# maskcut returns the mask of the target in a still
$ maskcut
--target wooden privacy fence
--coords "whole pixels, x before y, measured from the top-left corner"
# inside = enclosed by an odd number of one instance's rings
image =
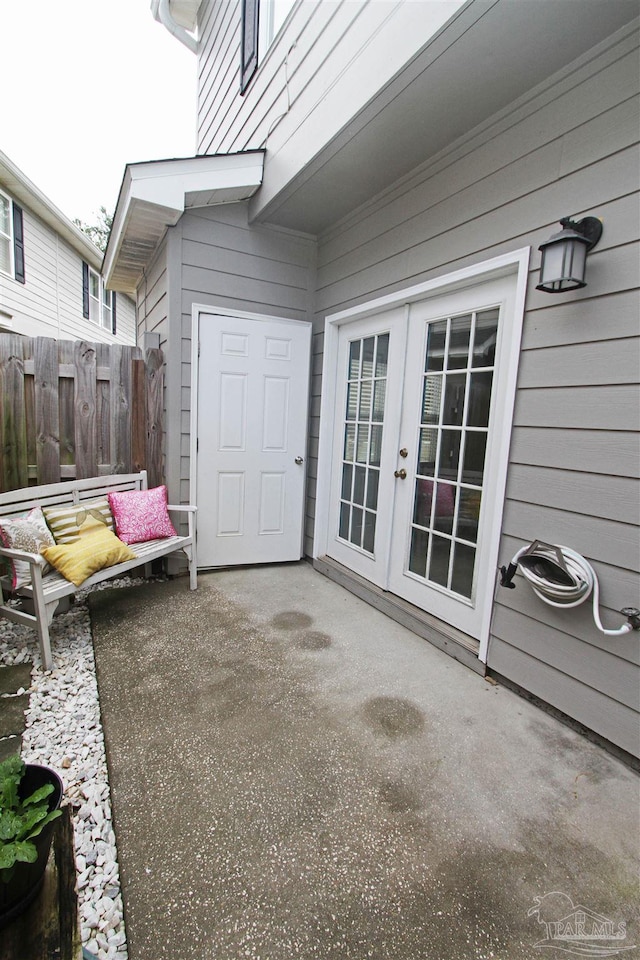
[[[0,492],[67,479],[147,470],[150,487],[162,482],[163,355],[160,349],[147,350],[144,359],[140,347],[41,338],[31,339],[12,334],[0,334]]]

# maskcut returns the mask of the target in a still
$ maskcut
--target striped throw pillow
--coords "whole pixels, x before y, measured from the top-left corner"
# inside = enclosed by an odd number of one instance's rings
[[[113,519],[107,498],[97,500],[84,502],[70,506],[50,507],[44,507],[43,512],[48,526],[57,544],[66,544],[75,542],[85,535],[104,527],[113,532],[114,528]]]

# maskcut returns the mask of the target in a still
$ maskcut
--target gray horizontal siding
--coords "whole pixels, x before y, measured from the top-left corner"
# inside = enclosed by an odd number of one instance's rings
[[[26,283],[22,284],[3,277],[0,304],[4,311],[11,315],[14,331],[31,337],[44,336],[59,339],[135,343],[135,306],[131,300],[123,295],[118,295],[116,336],[83,317],[82,280],[82,257],[75,249],[24,205],[23,210]]]
[[[310,271],[315,253],[315,243],[282,231],[248,227],[246,204],[232,204],[187,214],[182,219],[182,314],[190,320],[192,303],[210,303],[214,305],[295,319],[308,319],[310,300]]]
[[[190,444],[192,308],[194,304],[307,321],[311,319],[312,286],[315,273],[316,242],[281,230],[249,227],[246,203],[236,203],[187,212],[170,232],[167,253],[167,283],[165,301],[170,317],[171,344],[167,354],[166,410],[168,443],[167,456],[167,482],[173,495],[188,503],[190,483]]]
[[[512,434],[511,462],[608,475],[626,477],[637,479],[640,473],[638,458],[638,433],[602,431],[587,429],[567,429],[557,425],[551,429],[539,426],[525,427],[515,427]]]
[[[492,669],[508,678],[516,677],[523,687],[546,703],[550,704],[589,728],[594,729],[603,737],[634,756],[638,756],[640,752],[640,739],[638,731],[638,706],[630,707],[606,696],[600,690],[582,682],[573,675],[572,666],[567,674],[546,664],[535,655],[529,655],[523,650],[496,638],[492,648]]]
[[[640,593],[640,555],[638,333],[638,99],[637,37],[625,38],[559,82],[420,168],[325,233],[319,243],[312,393],[317,399],[321,386],[322,329],[326,315],[525,245],[532,248],[499,562],[506,563],[523,544],[537,538],[568,545],[590,559],[602,583],[602,618],[611,629],[625,622],[619,607],[638,604]],[[595,629],[589,601],[574,611],[558,611],[539,601],[519,575],[516,590],[497,592],[489,651],[489,666],[628,751],[638,754],[638,633],[608,638]],[[603,238],[587,259],[587,288],[555,299],[537,290],[540,243],[556,230],[559,216],[599,215],[604,221]],[[312,538],[314,508],[309,505],[306,528]],[[317,464],[310,464],[310,475],[317,477]],[[310,430],[318,436],[317,415]]]
[[[159,247],[138,288],[137,295],[138,327],[139,342],[142,343],[142,337],[145,332],[160,334],[161,344],[165,344],[168,336],[167,325],[168,309],[167,286],[168,282],[166,256],[167,238],[165,237]]]
[[[507,487],[507,498],[512,501],[544,506],[572,513],[578,507],[581,512],[595,518],[618,521],[627,524],[637,524],[639,520],[640,506],[637,481],[607,473],[588,473],[578,470],[548,468],[539,464],[529,465],[511,462]]]

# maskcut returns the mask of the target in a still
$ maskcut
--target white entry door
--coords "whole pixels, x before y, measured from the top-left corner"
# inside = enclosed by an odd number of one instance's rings
[[[197,414],[197,524],[198,566],[206,567],[299,560],[302,554],[311,333],[310,323],[266,318],[199,313],[199,348]]]
[[[480,638],[487,627],[494,582],[511,417],[508,394],[515,381],[512,346],[517,276],[510,275],[393,308],[340,326],[337,340],[336,396],[327,553],[357,573],[473,637]]]

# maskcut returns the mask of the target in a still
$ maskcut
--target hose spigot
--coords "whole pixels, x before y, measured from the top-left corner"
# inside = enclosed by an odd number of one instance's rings
[[[620,609],[620,613],[627,618],[628,622],[633,630],[640,630],[640,611],[638,608],[628,607]]]

